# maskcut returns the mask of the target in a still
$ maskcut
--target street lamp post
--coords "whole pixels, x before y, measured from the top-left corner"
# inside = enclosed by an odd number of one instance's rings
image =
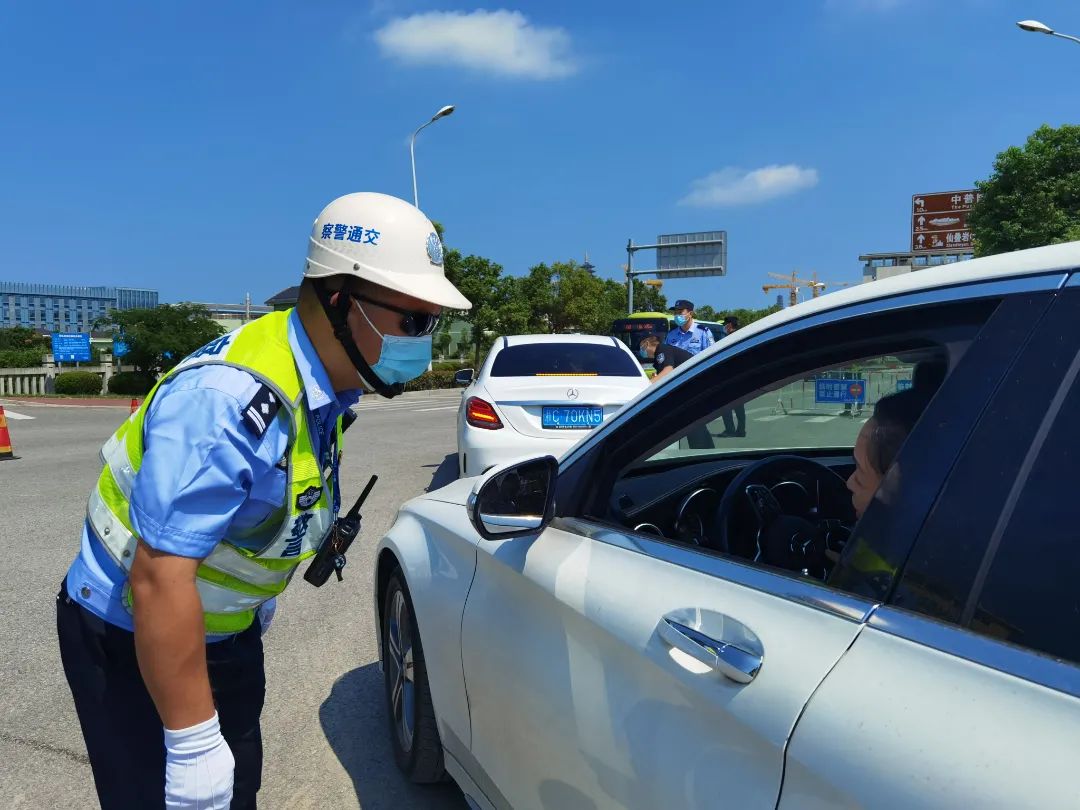
[[[410,141],[410,156],[412,168],[412,175],[414,195],[414,205],[419,209],[414,149],[416,137],[423,129],[436,121],[453,113],[455,109],[455,105],[446,105],[439,110],[430,120],[419,127],[412,135]]]
[[[1072,41],[1080,44],[1080,38],[1073,36],[1057,32],[1043,23],[1035,20],[1024,20],[1016,23],[1018,27],[1025,31],[1044,34]]]

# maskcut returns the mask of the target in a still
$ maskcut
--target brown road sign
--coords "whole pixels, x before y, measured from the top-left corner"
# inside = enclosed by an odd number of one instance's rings
[[[973,248],[971,233],[966,231],[952,231],[912,234],[912,252],[929,251],[954,251]]]
[[[947,231],[964,231],[968,230],[967,220],[968,216],[968,211],[925,213],[912,215],[912,232],[916,234]]]
[[[975,189],[914,195],[912,199],[912,214],[916,215],[925,213],[970,211],[982,194]]]
[[[953,251],[971,249],[973,245],[971,233],[968,224],[968,214],[982,195],[975,188],[956,191],[912,195],[911,248],[913,252]]]

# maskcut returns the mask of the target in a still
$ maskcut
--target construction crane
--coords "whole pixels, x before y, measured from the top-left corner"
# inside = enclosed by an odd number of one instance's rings
[[[790,276],[774,273],[768,273],[770,277],[784,281],[784,284],[765,284],[762,288],[765,293],[769,294],[771,290],[782,289],[788,289],[790,305],[793,306],[798,303],[798,295],[801,288],[805,287],[811,289],[811,298],[816,298],[828,287],[840,287],[851,286],[850,282],[829,282],[819,281],[815,271],[810,280],[798,278],[798,271],[793,271]]]

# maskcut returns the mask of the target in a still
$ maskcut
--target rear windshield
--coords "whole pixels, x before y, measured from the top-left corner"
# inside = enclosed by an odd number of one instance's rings
[[[495,357],[491,372],[492,377],[545,376],[600,376],[641,377],[643,372],[637,362],[624,351],[614,345],[575,343],[537,343],[504,348]]]

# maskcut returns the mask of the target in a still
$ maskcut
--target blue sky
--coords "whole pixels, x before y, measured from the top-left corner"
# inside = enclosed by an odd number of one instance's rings
[[[163,300],[260,301],[298,279],[311,221],[326,202],[344,192],[374,190],[410,197],[408,134],[443,104],[457,104],[457,113],[425,130],[416,143],[421,207],[446,226],[449,245],[495,259],[514,275],[539,262],[588,256],[603,276],[618,277],[628,237],[642,244],[665,232],[727,229],[730,241],[728,277],[667,282],[664,293],[716,306],[765,306],[766,272],[815,271],[827,281],[858,280],[858,254],[905,248],[911,194],[966,187],[989,173],[994,155],[1042,124],[1077,123],[1080,46],[1016,29],[1019,17],[1038,18],[1063,31],[1080,34],[1080,8],[1063,2],[988,0],[792,0],[768,3],[702,2],[642,3],[557,0],[462,4],[405,0],[366,2],[0,2],[0,100],[0,238],[4,280],[144,286],[160,289]]]

